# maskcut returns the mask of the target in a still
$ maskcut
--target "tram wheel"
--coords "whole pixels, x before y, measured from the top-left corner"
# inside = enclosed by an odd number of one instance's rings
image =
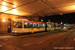
[[[15,33],[15,36],[19,35],[17,34],[19,33]]]

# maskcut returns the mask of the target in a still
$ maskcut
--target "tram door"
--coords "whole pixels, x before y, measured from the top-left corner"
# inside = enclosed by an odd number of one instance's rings
[[[8,33],[11,33],[11,19],[8,19]]]

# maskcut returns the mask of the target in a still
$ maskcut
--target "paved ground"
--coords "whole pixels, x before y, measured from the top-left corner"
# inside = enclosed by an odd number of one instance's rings
[[[61,31],[57,30],[55,31],[43,32],[31,34],[28,34],[16,36],[12,36],[11,34],[5,35],[3,36],[2,34],[0,37],[0,50],[75,50],[75,29],[71,29],[73,30],[70,30],[66,32]]]

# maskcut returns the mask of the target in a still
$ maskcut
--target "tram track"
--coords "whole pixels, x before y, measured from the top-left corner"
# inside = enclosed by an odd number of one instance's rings
[[[56,46],[58,47],[61,47],[67,40],[68,39],[68,36],[71,36],[71,34],[73,34],[73,32],[75,32],[75,31],[72,31],[68,33],[68,35],[67,34],[64,36],[58,39],[57,39],[57,41],[54,40],[54,42],[52,41],[47,47],[43,48],[42,50],[46,50],[49,47],[51,48],[51,47],[54,47],[55,44],[57,44]],[[59,44],[57,44],[58,42],[62,41],[62,43]],[[58,48],[57,50],[59,50]],[[53,49],[53,48],[52,48]]]
[[[67,42],[67,39],[69,39],[71,37],[71,35],[73,35],[75,31],[74,30],[69,30],[68,32],[58,32],[58,33],[52,33],[51,35],[49,32],[43,33],[41,34],[39,33],[39,34],[31,34],[31,35],[23,36],[24,37],[16,36],[14,38],[10,38],[10,39],[2,41],[1,39],[2,43],[5,43],[6,45],[5,46],[7,45],[7,46],[11,46],[11,48],[18,49],[20,48],[20,49],[28,49],[30,47],[31,49],[37,48],[37,49],[34,50],[40,50],[41,49],[41,50],[48,50],[47,48],[49,48],[50,47],[50,49],[49,50],[54,50],[54,48],[51,47],[56,47],[57,46],[57,47],[62,47]],[[8,42],[8,41],[10,41]],[[42,44],[44,44],[42,45]],[[46,45],[44,46],[44,45]],[[36,46],[38,46],[36,47]],[[27,48],[27,47],[29,47]],[[46,35],[46,36],[45,36]],[[72,38],[71,38],[72,39]],[[39,44],[38,44],[39,43]],[[3,44],[4,45],[4,44]],[[38,47],[38,48],[37,48]],[[40,47],[40,48],[39,47]],[[39,48],[39,49],[38,49]],[[58,50],[59,50],[59,49]]]

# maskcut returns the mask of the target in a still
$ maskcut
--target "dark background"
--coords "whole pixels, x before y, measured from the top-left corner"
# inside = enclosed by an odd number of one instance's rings
[[[43,17],[39,17],[40,22],[42,18],[43,19],[45,23],[46,22],[49,20],[52,22],[56,23],[56,22],[60,24],[61,22],[69,24],[75,24],[75,13],[71,13],[67,14],[59,15],[47,16]]]

